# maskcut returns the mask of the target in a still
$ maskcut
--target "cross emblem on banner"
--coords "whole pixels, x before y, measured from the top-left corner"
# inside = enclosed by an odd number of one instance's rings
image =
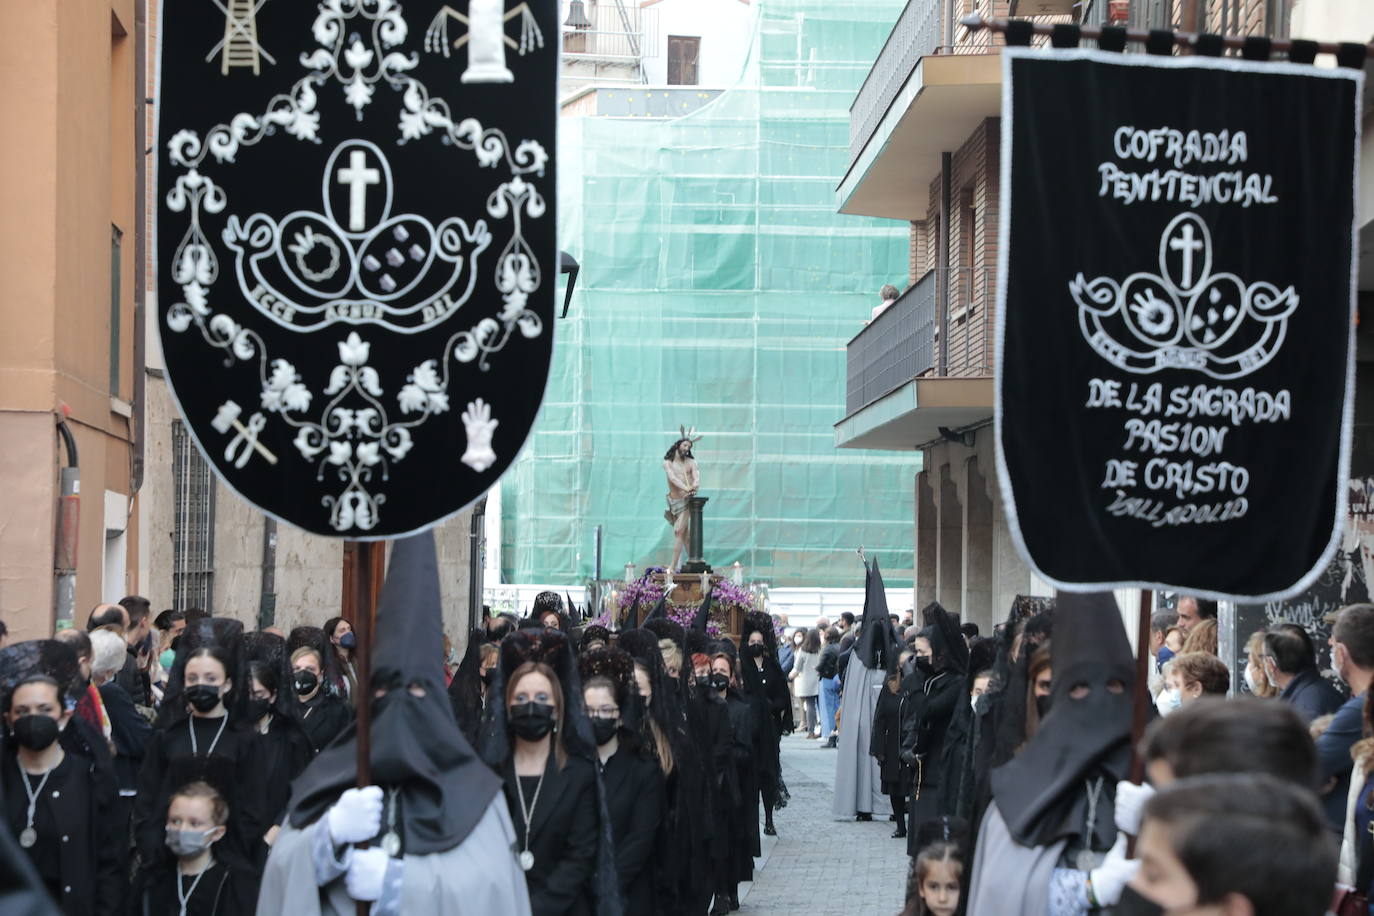
[[[364,150],[356,149],[351,151],[349,165],[338,171],[338,183],[350,186],[349,213],[349,230],[355,232],[364,230],[366,225],[366,191],[368,186],[378,184],[380,180],[380,173],[378,169],[367,166],[367,158]]]

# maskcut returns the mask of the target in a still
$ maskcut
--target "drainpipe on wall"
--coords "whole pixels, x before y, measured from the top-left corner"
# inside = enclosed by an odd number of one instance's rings
[[[258,616],[258,629],[262,630],[275,624],[275,608],[277,595],[275,589],[275,571],[277,547],[277,522],[272,518],[264,515],[263,534],[263,549],[261,565],[261,587],[260,606]]]
[[[940,335],[938,350],[938,376],[948,376],[948,367],[950,278],[951,238],[952,153],[944,152],[941,156],[941,188],[939,230],[937,262],[938,327]]]
[[[135,161],[138,165],[135,171],[135,216],[134,247],[135,269],[133,398],[130,512],[133,508],[133,498],[141,488],[145,471],[146,417],[146,315],[145,300],[147,296],[146,267],[147,250],[146,187],[146,161],[151,150],[146,149],[147,74],[146,33],[146,0],[135,0],[135,114],[136,128],[134,132]]]
[[[80,499],[80,481],[77,444],[65,420],[70,416],[70,408],[63,402],[56,420],[56,429],[64,444],[67,457],[67,465],[60,470],[60,492],[58,501],[54,561],[54,630],[74,627],[74,617]]]
[[[469,588],[468,592],[469,612],[468,633],[476,629],[481,621],[481,612],[484,590],[483,586],[484,564],[483,549],[485,518],[487,500],[484,496],[474,507],[470,523],[469,566]]]

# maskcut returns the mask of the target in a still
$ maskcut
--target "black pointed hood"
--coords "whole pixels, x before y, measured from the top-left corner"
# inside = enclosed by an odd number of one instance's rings
[[[859,659],[868,669],[894,671],[903,644],[895,632],[889,614],[885,589],[876,556],[866,567],[865,599],[860,631],[856,648]]]
[[[623,629],[637,629],[639,626],[638,610],[640,601],[638,593],[636,594],[628,611],[625,620]]]
[[[691,628],[694,631],[704,634],[708,633],[708,625],[713,601],[714,587],[705,596],[694,617]]]
[[[370,754],[373,782],[384,787],[397,789],[398,819],[405,853],[423,855],[450,850],[470,834],[501,787],[499,778],[482,763],[459,729],[446,692],[442,664],[442,616],[433,534],[428,532],[394,542],[391,561],[379,604],[371,688],[386,688],[386,695],[372,700]],[[297,781],[289,808],[291,824],[299,828],[314,822],[356,780],[357,734],[353,723],[312,762]]]
[[[660,598],[652,610],[639,625],[641,626],[649,621],[667,617],[667,592],[666,589],[664,593]]]
[[[922,611],[923,628],[920,634],[931,642],[932,652],[938,669],[961,675],[967,674],[969,663],[969,652],[957,619],[937,602],[933,602]]]
[[[1111,848],[1116,831],[1111,809],[1117,781],[1125,777],[1129,763],[1134,679],[1133,658],[1116,601],[1110,592],[1086,594],[1060,593],[1057,598],[1051,651],[1053,682],[1049,712],[1021,754],[992,772],[992,794],[1014,840],[1025,846],[1047,845],[1061,839],[1081,842],[1087,815],[1087,786],[1102,778],[1103,792],[1098,801],[1092,847],[1101,852]],[[1070,694],[1086,687],[1086,694],[1076,699]]]

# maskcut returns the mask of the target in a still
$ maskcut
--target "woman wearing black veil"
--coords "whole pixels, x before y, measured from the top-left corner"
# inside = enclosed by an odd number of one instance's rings
[[[206,776],[210,758],[223,759],[235,778],[225,788],[230,814],[225,837],[217,844],[217,852],[248,862],[259,862],[263,855],[264,835],[273,814],[263,807],[268,791],[259,739],[247,717],[247,672],[243,657],[242,623],[228,618],[203,618],[189,624],[183,632],[155,730],[146,747],[133,814],[133,836],[145,870],[168,863],[170,855],[165,843],[167,809],[173,791]]]
[[[907,854],[914,856],[921,852],[915,841],[922,824],[940,815],[942,753],[947,731],[958,702],[968,702],[963,687],[968,665],[968,650],[956,619],[935,602],[923,611],[924,626],[915,639],[915,664],[921,679],[920,686],[912,693],[903,715],[901,752],[904,760],[914,767]]]
[[[723,787],[727,796],[726,821],[722,825],[721,836],[725,844],[724,865],[718,876],[719,883],[711,916],[721,916],[739,908],[737,884],[753,880],[753,859],[761,853],[758,813],[760,794],[759,780],[762,761],[768,756],[771,728],[760,704],[750,701],[741,690],[740,668],[751,663],[736,656],[733,645],[723,640],[710,657],[712,687],[725,702],[730,730],[730,772]]]
[[[245,635],[244,642],[248,676],[247,687],[246,720],[259,736],[264,782],[262,806],[270,836],[274,838],[285,815],[292,781],[300,775],[313,756],[313,749],[299,719],[290,680],[283,638],[271,633],[255,632]]]
[[[580,679],[569,638],[560,630],[524,628],[502,640],[501,656],[491,688],[493,700],[485,708],[479,752],[503,779],[505,797],[516,832],[516,847],[527,880],[532,914],[536,916],[563,914],[618,916],[623,912],[609,818],[591,725],[585,713]]]
[[[665,779],[667,805],[663,816],[655,862],[657,898],[662,913],[697,913],[703,911],[709,895],[710,871],[706,850],[707,786],[704,766],[691,735],[679,680],[668,677],[657,632],[644,628],[620,631],[619,644],[634,660],[643,713],[637,727],[644,742],[656,758]]]
[[[745,616],[740,637],[740,677],[746,699],[759,705],[766,727],[764,734],[764,753],[758,767],[759,790],[764,807],[765,819],[764,834],[777,836],[772,814],[779,805],[781,780],[780,743],[782,735],[791,733],[794,727],[788,683],[777,660],[777,645],[771,616],[759,611],[750,611]]]
[[[313,754],[318,753],[346,728],[353,718],[353,708],[341,692],[340,684],[344,676],[339,672],[337,655],[323,630],[316,627],[302,626],[292,629],[285,646],[286,662],[290,671],[289,690],[297,714],[310,743]]]

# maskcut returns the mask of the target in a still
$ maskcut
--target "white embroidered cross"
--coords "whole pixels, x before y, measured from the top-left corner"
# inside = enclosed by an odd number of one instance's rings
[[[350,185],[349,218],[349,231],[362,231],[366,224],[366,190],[368,186],[378,184],[380,180],[379,169],[367,167],[366,153],[362,150],[353,150],[350,155],[350,166],[338,170],[338,183]]]

